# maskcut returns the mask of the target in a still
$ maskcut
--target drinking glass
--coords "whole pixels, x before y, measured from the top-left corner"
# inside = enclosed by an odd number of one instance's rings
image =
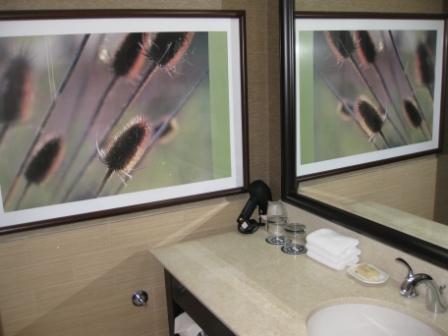
[[[285,227],[285,242],[282,247],[282,251],[287,254],[294,255],[298,255],[306,253],[307,250],[305,246],[306,242],[305,239],[306,235],[305,230],[305,225],[298,223],[288,223]]]
[[[268,233],[268,237],[266,238],[266,242],[273,245],[283,245],[285,240],[284,233],[284,226],[286,225],[287,219],[286,209],[282,203],[278,201],[268,201],[267,216],[267,221],[266,228]]]

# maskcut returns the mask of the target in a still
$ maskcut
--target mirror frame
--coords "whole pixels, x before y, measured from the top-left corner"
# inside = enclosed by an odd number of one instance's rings
[[[295,29],[294,25],[295,11],[294,0],[280,0],[280,23],[281,33],[280,37],[281,55],[281,89],[282,137],[281,141],[282,149],[282,200],[347,228],[351,230],[369,237],[434,264],[444,268],[448,268],[448,249],[439,246],[357,215],[325,203],[297,193],[298,182],[296,175],[296,117],[295,113],[296,109],[295,96],[296,87],[295,82]],[[443,84],[446,78],[446,68],[444,63],[443,68]],[[446,87],[442,85],[443,95],[446,96]],[[445,47],[447,44],[447,33],[444,37]],[[447,24],[445,20],[445,29]]]

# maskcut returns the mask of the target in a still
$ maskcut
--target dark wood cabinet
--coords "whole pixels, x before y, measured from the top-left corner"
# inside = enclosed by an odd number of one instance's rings
[[[193,320],[197,323],[208,336],[231,336],[235,335],[212,313],[193,295],[189,291],[188,289],[175,278],[165,269],[165,283],[167,303],[168,319],[170,336],[174,336],[174,318],[184,312],[188,313]]]

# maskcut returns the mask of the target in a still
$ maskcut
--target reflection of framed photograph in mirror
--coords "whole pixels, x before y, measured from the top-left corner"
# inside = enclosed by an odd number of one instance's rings
[[[445,34],[444,20],[434,16],[398,16],[355,14],[341,16],[317,14],[295,13],[296,107],[296,173],[299,180],[350,170],[435,152],[440,148],[441,112],[443,108],[443,74],[445,54],[444,38]]]
[[[119,11],[40,12],[13,12],[0,14],[0,169],[0,233],[14,230],[115,214],[221,195],[240,192],[246,183],[244,154],[245,138],[244,12],[240,11]]]
[[[366,171],[354,170],[358,168],[365,168],[376,165],[375,169],[368,170],[383,171],[383,166],[378,164],[396,160],[395,165],[402,165],[408,167],[402,158],[416,156],[429,152],[434,152],[441,148],[441,143],[434,134],[446,132],[446,129],[438,129],[440,125],[445,125],[443,98],[445,94],[446,66],[445,40],[446,36],[444,25],[445,16],[434,14],[427,15],[415,14],[351,13],[295,12],[295,0],[280,0],[281,24],[282,97],[282,200],[309,212],[401,250],[439,266],[446,268],[448,261],[448,249],[444,243],[437,242],[427,237],[441,232],[428,227],[423,223],[417,222],[418,232],[414,234],[410,233],[410,228],[400,214],[395,217],[401,226],[389,226],[378,218],[373,218],[367,214],[358,212],[348,208],[342,208],[329,202],[306,195],[297,191],[304,185],[319,184],[323,179],[312,179],[313,176],[329,175],[324,179],[341,182],[341,175],[335,175],[337,171],[347,171],[346,175],[361,176]],[[395,146],[400,150],[434,140],[430,148],[420,151],[416,150],[387,158],[382,157],[392,151],[394,147],[378,149],[368,142],[370,136],[374,135],[373,139],[379,147],[382,141],[381,134],[369,134],[370,130],[358,125],[349,114],[346,119],[352,121],[344,122],[337,113],[338,100],[337,96],[355,101],[361,96],[377,109],[379,108],[372,93],[368,92],[369,88],[359,76],[356,69],[350,69],[351,65],[350,57],[343,57],[346,51],[333,44],[329,44],[325,31],[350,32],[350,37],[355,50],[351,55],[356,62],[364,62],[358,54],[361,38],[365,37],[365,33],[357,34],[357,38],[352,38],[353,31],[360,31],[375,32],[371,38],[375,51],[375,64],[359,63],[359,69],[375,84],[368,84],[377,90],[378,99],[386,101],[386,118],[382,117],[378,123],[385,137],[391,132],[392,125],[387,125],[390,117],[398,125],[398,116],[388,116],[394,112],[392,104],[389,100],[388,94],[395,99],[396,105],[401,93],[403,98],[414,95],[406,78],[401,77],[393,78],[390,73],[405,71],[414,90],[419,104],[423,106],[431,105],[427,102],[438,100],[438,109],[433,108],[425,111],[432,117],[429,130],[412,129],[414,140],[408,144]],[[363,153],[369,155],[375,152],[383,153],[379,160],[370,162],[362,161],[357,162],[352,166],[345,165],[340,168],[336,168],[332,165],[328,165],[327,170],[323,170],[298,177],[299,163],[297,148],[301,140],[297,135],[302,130],[297,128],[300,123],[297,119],[302,116],[297,113],[302,107],[295,107],[301,103],[298,93],[304,88],[308,88],[308,93],[303,97],[310,102],[314,102],[318,98],[311,100],[316,94],[315,89],[315,81],[320,81],[320,86],[326,93],[321,95],[322,101],[318,101],[319,106],[325,106],[325,100],[331,100],[333,104],[329,113],[334,114],[333,119],[339,122],[338,126],[329,129],[333,137],[344,126],[353,128],[350,132],[357,132],[358,137],[354,141],[365,141],[373,148]],[[441,69],[434,68],[434,82],[428,81],[426,86],[423,82],[423,78],[417,77],[415,67],[419,66],[412,52],[408,52],[407,64],[403,59],[403,67],[396,63],[391,64],[395,67],[380,62],[383,53],[394,53],[391,42],[378,42],[376,32],[385,30],[384,39],[388,37],[390,29],[397,48],[408,44],[418,36],[425,44],[435,36],[425,38],[421,32],[415,33],[416,37],[402,38],[396,41],[396,32],[400,27],[393,29],[392,23],[403,21],[407,22],[411,31],[425,30],[417,27],[416,23],[425,22],[431,25],[429,30],[436,30],[436,50],[442,50],[443,57],[431,51],[434,62],[441,62]],[[332,62],[327,66],[331,69],[324,71],[333,88],[329,88],[325,81],[315,69],[316,59],[309,59],[309,66],[301,69],[308,81],[302,79],[300,70],[297,63],[297,52],[312,54],[312,50],[297,46],[297,39],[301,29],[305,31],[305,20],[312,22],[308,29],[308,47],[313,41],[313,32],[320,32],[320,49],[325,50],[326,58],[322,58],[322,62]],[[383,174],[378,174],[377,178],[372,179],[372,185],[376,186],[375,181],[381,182],[375,190],[381,191],[383,186],[384,191],[391,190],[390,197],[384,200],[401,198],[406,189],[400,184],[405,183],[405,179],[397,178],[393,186],[384,183]],[[417,161],[430,161],[439,165],[440,156],[430,155]],[[381,75],[385,78],[385,85],[389,88],[387,94],[382,89],[382,81],[376,73],[375,67],[382,71]],[[431,184],[443,190],[445,185],[438,175]],[[339,18],[338,25],[331,29],[325,23]],[[423,132],[431,132],[431,140],[421,141],[418,137],[423,138]],[[412,184],[422,183],[418,171],[414,180],[408,176]],[[358,26],[364,22],[372,22],[377,24],[373,28]],[[340,84],[350,78],[356,80],[355,84],[349,85]],[[446,198],[441,197],[439,202],[441,208],[446,207]],[[436,171],[446,171],[442,161]],[[322,117],[326,120],[315,120],[317,124],[328,122],[327,117]],[[438,123],[434,124],[434,114],[438,114]],[[433,99],[430,95],[427,86],[432,87]],[[399,136],[395,134],[395,139],[385,139],[390,142],[396,141]],[[347,33],[334,33],[329,39],[339,34],[347,36]],[[341,188],[342,196],[346,196],[346,189]],[[359,104],[358,110],[367,109]],[[306,144],[302,142],[302,146],[313,146],[313,144]],[[425,230],[426,234],[420,234],[420,230]],[[420,196],[426,197],[421,194],[421,190],[417,188]],[[391,203],[384,203],[389,209]],[[380,5],[378,10],[386,10]],[[410,169],[417,168],[412,163]],[[381,210],[377,211],[382,215],[385,211]],[[405,171],[399,171],[398,174],[405,174]],[[322,25],[316,25],[318,19]],[[359,24],[353,29],[353,23]],[[438,85],[438,93],[434,87]],[[403,122],[409,122],[405,117]],[[316,141],[323,140],[316,137]],[[306,130],[313,133],[315,130]],[[343,36],[342,41],[347,42]],[[313,113],[308,115],[313,118]],[[316,58],[322,57],[318,54]],[[348,104],[344,102],[343,107]],[[408,162],[417,160],[406,160]],[[332,89],[336,87],[338,91]]]

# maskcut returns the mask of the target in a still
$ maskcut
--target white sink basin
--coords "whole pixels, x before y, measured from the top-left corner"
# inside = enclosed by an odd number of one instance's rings
[[[392,309],[380,306],[365,304],[339,304],[320,309],[311,315],[307,322],[308,336],[315,336],[383,336],[443,336],[426,324],[410,316]]]

